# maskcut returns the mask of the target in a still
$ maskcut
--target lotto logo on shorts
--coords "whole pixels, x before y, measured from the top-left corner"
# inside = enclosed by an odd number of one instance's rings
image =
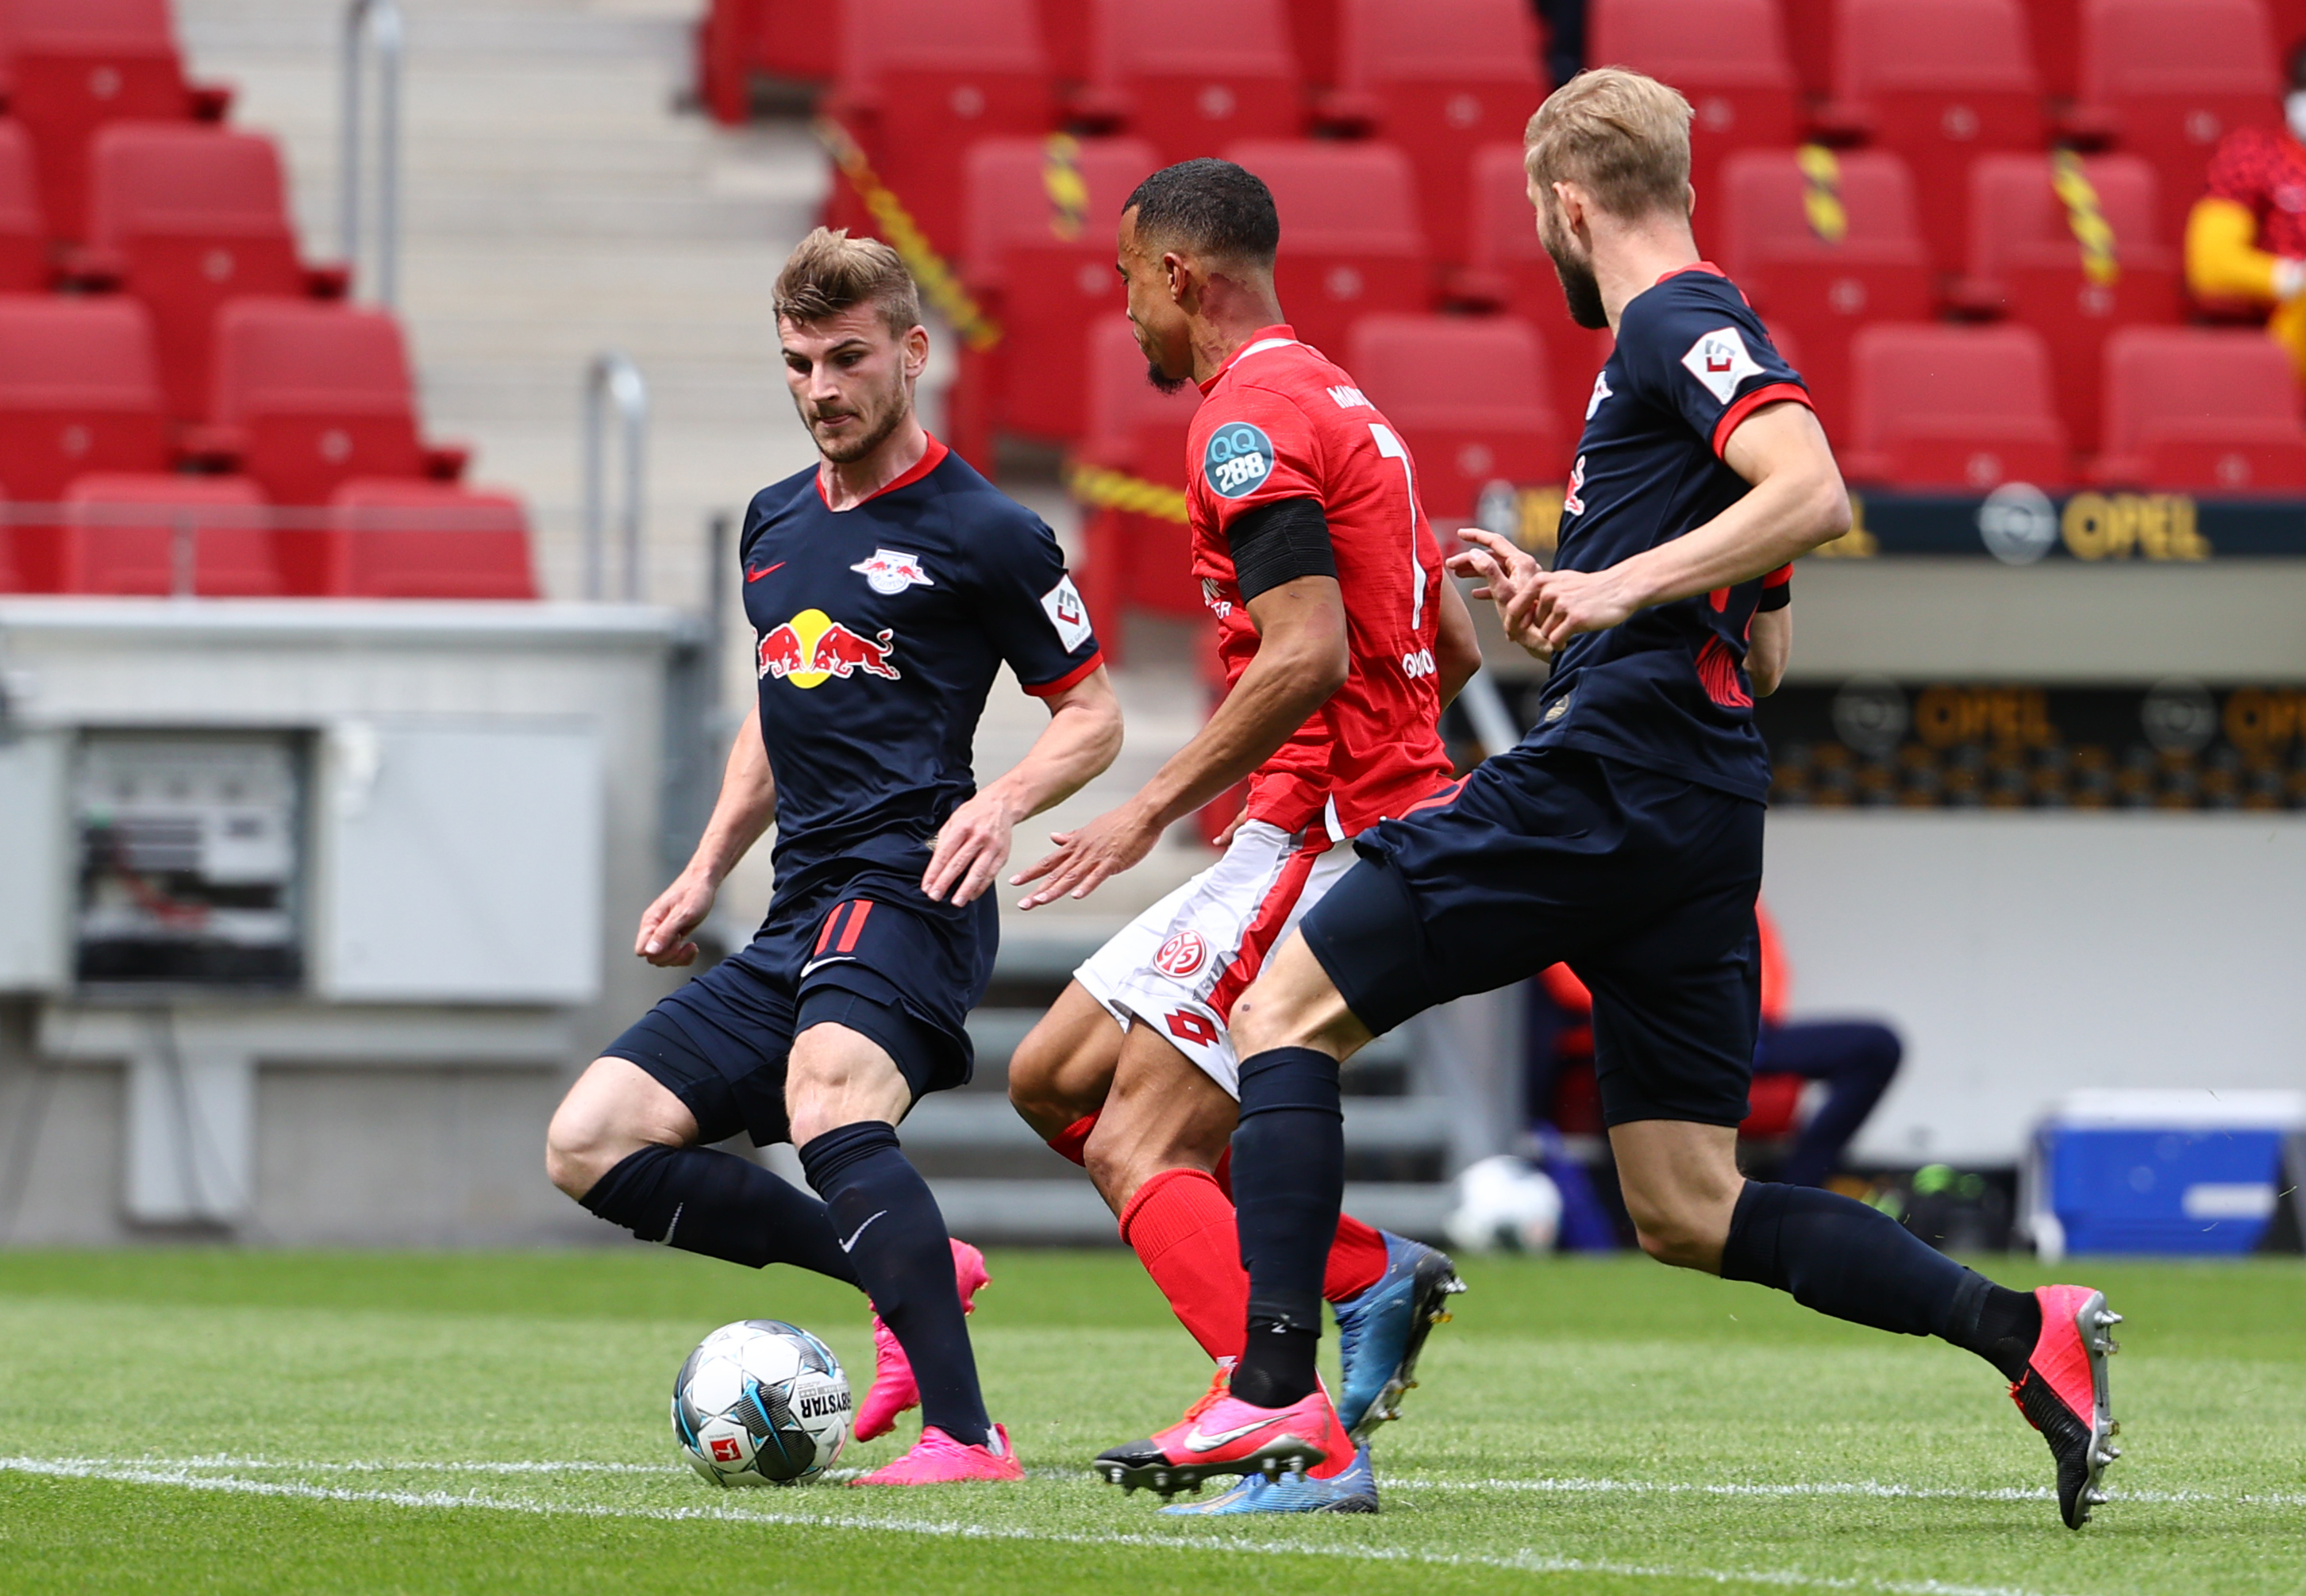
[[[1206,480],[1216,492],[1231,499],[1249,494],[1270,474],[1274,456],[1272,443],[1259,427],[1246,422],[1220,426],[1206,444],[1202,465]]]
[[[1174,979],[1185,979],[1201,969],[1207,959],[1207,943],[1199,933],[1187,929],[1174,934],[1161,945],[1154,959],[1155,968],[1162,974]]]

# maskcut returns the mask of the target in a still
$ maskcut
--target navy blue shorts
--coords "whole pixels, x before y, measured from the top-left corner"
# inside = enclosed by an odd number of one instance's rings
[[[1429,1007],[1522,979],[1564,960],[1593,991],[1596,1072],[1606,1123],[1661,1119],[1735,1126],[1745,1118],[1758,1022],[1759,963],[1754,907],[1762,873],[1764,806],[1676,777],[1571,750],[1521,747],[1485,763],[1466,779],[1451,802],[1375,826],[1355,841],[1362,860],[1302,920],[1303,937],[1355,1017],[1379,1035]]]
[[[711,1144],[745,1131],[756,1146],[790,1139],[784,1086],[792,1038],[816,1023],[837,1023],[867,1036],[889,1053],[918,1097],[968,1083],[975,1063],[964,1021],[988,984],[998,938],[998,909],[991,892],[961,909],[927,900],[914,877],[866,871],[777,897],[751,943],[671,994],[602,1052],[637,1064],[680,1099],[698,1122],[700,1141]]]

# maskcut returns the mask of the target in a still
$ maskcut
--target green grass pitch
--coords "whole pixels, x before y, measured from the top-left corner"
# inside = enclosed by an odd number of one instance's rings
[[[1025,1485],[881,1493],[838,1487],[719,1491],[677,1462],[665,1418],[671,1374],[704,1332],[738,1317],[783,1316],[818,1330],[864,1383],[871,1360],[861,1302],[843,1288],[781,1268],[761,1274],[640,1247],[570,1254],[0,1253],[0,1592],[786,1592],[822,1596],[1212,1592],[1877,1592],[1915,1596],[2124,1596],[2306,1592],[2306,1270],[2296,1264],[2069,1266],[2128,1316],[2113,1385],[2127,1455],[2109,1477],[2115,1497],[2079,1535],[2061,1527],[2049,1498],[2048,1455],[1979,1362],[1949,1347],[1835,1325],[1763,1290],[1672,1273],[1641,1260],[1471,1262],[1456,1321],[1437,1331],[1404,1421],[1379,1432],[1376,1455],[1386,1510],[1375,1517],[1171,1521],[1082,1472],[1095,1451],[1169,1421],[1202,1386],[1207,1367],[1126,1254],[996,1253],[975,1332],[992,1412],[1008,1424],[1031,1474]],[[910,1435],[912,1423],[841,1462],[880,1462]],[[1994,1267],[2011,1284],[2050,1277],[2015,1260]]]

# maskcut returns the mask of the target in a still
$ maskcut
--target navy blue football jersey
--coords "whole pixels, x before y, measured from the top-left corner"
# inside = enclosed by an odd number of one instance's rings
[[[935,440],[920,464],[867,501],[836,514],[823,498],[814,467],[761,491],[749,505],[741,542],[745,609],[756,632],[760,725],[776,789],[775,862],[781,894],[812,869],[835,860],[922,870],[937,828],[976,789],[970,758],[975,730],[1000,664],[1007,661],[1027,692],[1047,696],[1077,683],[1102,663],[1098,644],[1051,530]]]
[[[1749,486],[1720,456],[1737,425],[1760,405],[1780,400],[1811,403],[1801,379],[1781,357],[1742,294],[1714,266],[1704,264],[1664,277],[1623,307],[1615,349],[1595,383],[1564,502],[1555,568],[1597,572],[1704,525],[1747,492]],[[1641,610],[1618,627],[1576,636],[1556,656],[1530,739],[1616,758],[1755,799],[1765,798],[1770,776],[1744,664],[1751,623],[1767,585],[1783,585],[1785,571],[1735,586]]]

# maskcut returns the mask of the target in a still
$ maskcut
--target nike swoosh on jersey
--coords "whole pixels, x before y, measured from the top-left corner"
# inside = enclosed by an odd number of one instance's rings
[[[837,962],[857,962],[857,959],[851,955],[833,955],[808,961],[801,968],[800,976],[803,979],[817,969]]]
[[[786,562],[780,561],[767,567],[756,569],[747,566],[746,572],[746,578],[748,584],[761,580],[781,568]]]
[[[870,1216],[858,1227],[857,1231],[845,1240],[840,1240],[839,1244],[845,1254],[850,1252],[867,1229],[875,1221],[885,1215],[886,1210],[881,1210]]]
[[[1213,1435],[1207,1435],[1196,1427],[1184,1438],[1183,1444],[1190,1451],[1207,1452],[1280,1422],[1281,1416],[1257,1421]]]

